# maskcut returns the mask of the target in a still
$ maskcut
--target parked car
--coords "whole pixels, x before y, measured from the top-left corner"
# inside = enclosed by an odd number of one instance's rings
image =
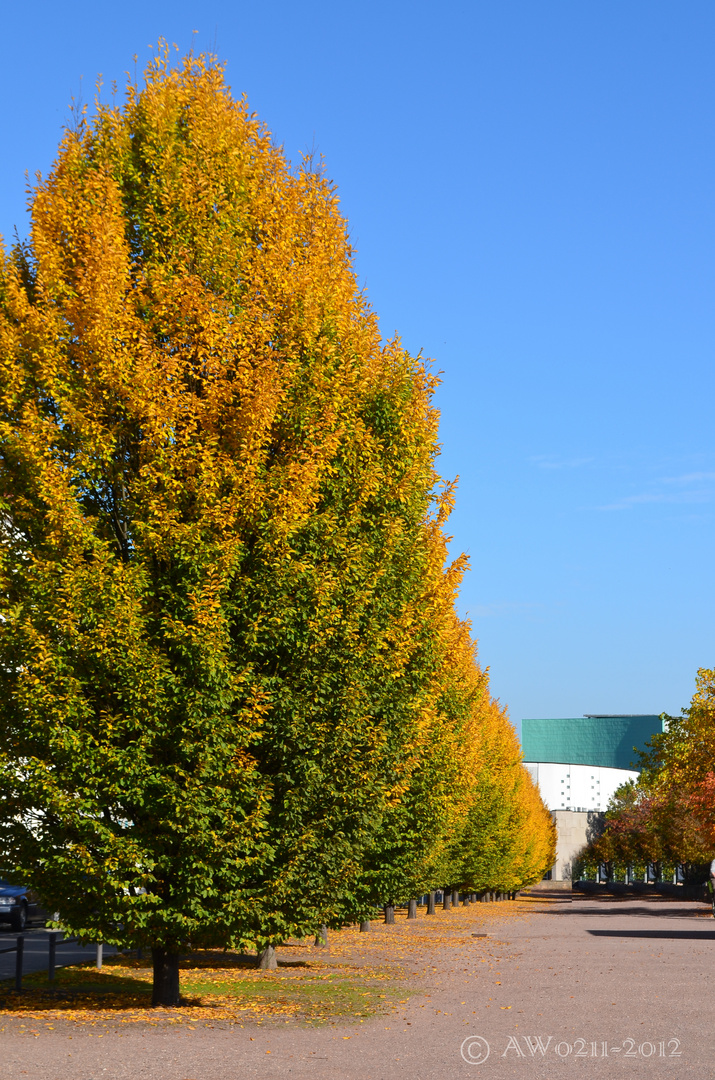
[[[33,891],[24,886],[14,886],[0,878],[0,923],[9,923],[12,930],[16,932],[22,932],[30,921],[44,921],[47,917],[46,913],[39,903]]]

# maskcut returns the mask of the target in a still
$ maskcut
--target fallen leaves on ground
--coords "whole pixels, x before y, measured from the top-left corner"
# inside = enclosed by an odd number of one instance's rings
[[[287,942],[278,952],[279,968],[274,972],[258,972],[251,957],[215,950],[198,951],[184,958],[181,964],[182,1005],[173,1009],[150,1007],[152,973],[146,962],[124,954],[107,959],[101,972],[88,965],[58,968],[54,986],[49,985],[44,973],[27,976],[20,996],[11,991],[11,982],[0,983],[0,1015],[7,1020],[35,1020],[32,1026],[20,1025],[27,1034],[38,1035],[38,1027],[50,1031],[58,1020],[87,1026],[144,1023],[150,1025],[285,1022],[322,1023],[350,1018],[358,1022],[374,1014],[406,1003],[407,995],[419,989],[414,980],[437,970],[433,964],[444,948],[470,948],[470,953],[499,945],[493,938],[474,938],[473,931],[528,915],[540,901],[525,898],[515,901],[462,907],[411,920],[400,910],[393,926],[375,922],[366,934],[353,927],[330,933],[329,949],[298,941]]]

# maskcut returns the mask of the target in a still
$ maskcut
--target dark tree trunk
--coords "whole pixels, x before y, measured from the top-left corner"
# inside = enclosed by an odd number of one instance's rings
[[[327,925],[323,924],[320,929],[315,938],[315,946],[328,946],[328,930]]]
[[[371,929],[370,920],[360,922],[360,932],[369,932]]]
[[[276,952],[274,946],[268,946],[263,950],[258,952],[257,957],[257,965],[259,969],[266,970],[276,970],[277,968]]]
[[[451,906],[451,894],[449,890],[445,888],[443,891],[443,910],[449,910]]]
[[[435,891],[431,891],[428,896],[427,915],[435,915]]]
[[[410,899],[408,903],[408,910],[407,919],[417,919],[417,899]]]
[[[460,895],[459,891],[455,889],[452,893],[452,904],[455,908],[459,906],[460,899]]]
[[[384,920],[385,924],[391,925],[395,923],[394,906],[393,904],[385,904],[384,907]]]
[[[464,906],[468,906],[470,903],[470,897],[469,893],[464,895],[463,904]]]
[[[165,1006],[169,1007],[178,1006],[180,1002],[179,979],[179,954],[162,948],[152,948],[153,973],[152,1006]]]

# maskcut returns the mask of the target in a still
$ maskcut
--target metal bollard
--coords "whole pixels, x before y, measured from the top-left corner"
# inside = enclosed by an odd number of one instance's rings
[[[15,982],[15,992],[21,992],[22,988],[22,975],[23,965],[24,943],[24,936],[18,936],[16,946],[16,959]]]
[[[57,945],[57,931],[49,931],[48,976],[48,980],[51,984],[55,979],[56,947]]]

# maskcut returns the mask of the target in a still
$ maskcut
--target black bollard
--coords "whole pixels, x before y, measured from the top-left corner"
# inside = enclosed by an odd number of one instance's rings
[[[53,983],[55,979],[56,949],[57,941],[57,932],[52,930],[49,934],[49,939],[48,943],[49,947],[48,960],[48,982]]]
[[[21,992],[22,988],[23,959],[24,949],[24,936],[18,936],[16,944],[16,957],[15,980],[15,992]]]

